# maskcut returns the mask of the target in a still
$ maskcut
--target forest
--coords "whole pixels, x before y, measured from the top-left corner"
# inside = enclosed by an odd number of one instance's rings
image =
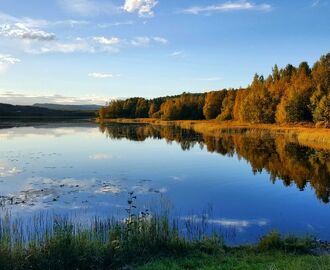
[[[330,53],[321,57],[311,68],[306,61],[301,63],[298,67],[289,64],[284,68],[279,68],[276,64],[272,69],[272,73],[266,78],[262,75],[255,74],[252,82],[247,88],[233,89],[225,89],[198,94],[185,92],[177,96],[169,96],[150,99],[138,97],[121,100],[112,100],[98,111],[99,119],[114,118],[156,118],[164,120],[209,120],[216,119],[220,121],[234,120],[243,123],[276,123],[280,124],[303,123],[313,123],[317,127],[330,128]]]

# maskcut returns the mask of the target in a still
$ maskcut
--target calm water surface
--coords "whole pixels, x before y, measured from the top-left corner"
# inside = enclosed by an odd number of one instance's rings
[[[138,198],[138,204],[141,209],[147,207],[155,211],[161,208],[169,209],[173,216],[183,221],[192,218],[198,223],[202,218],[211,226],[224,232],[230,243],[253,242],[268,231],[276,229],[284,233],[311,234],[330,241],[330,207],[329,203],[330,185],[330,153],[301,146],[280,136],[275,137],[265,134],[225,134],[218,138],[204,136],[176,128],[145,125],[112,124],[101,127],[92,123],[46,123],[14,127],[9,124],[0,128],[0,216],[9,212],[14,216],[28,218],[43,212],[74,216],[79,219],[89,218],[93,216],[125,216],[127,192],[134,191]]]

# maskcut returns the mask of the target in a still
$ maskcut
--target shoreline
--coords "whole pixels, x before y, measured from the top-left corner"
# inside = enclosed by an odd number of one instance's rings
[[[210,236],[203,227],[204,225],[193,220],[187,225],[181,224],[186,227],[181,227],[167,215],[151,215],[143,212],[142,216],[137,216],[138,211],[133,211],[130,207],[126,221],[109,217],[105,219],[94,218],[85,226],[81,223],[75,223],[68,218],[41,216],[36,219],[36,223],[30,227],[23,223],[19,223],[21,227],[17,230],[17,221],[4,217],[0,218],[0,269],[13,269],[17,270],[30,269],[122,269],[150,270],[157,269],[178,270],[189,269],[193,270],[226,269],[268,269],[271,264],[277,269],[294,270],[314,269],[315,265],[319,269],[329,269],[330,263],[330,246],[328,242],[321,241],[311,236],[282,235],[276,231],[270,231],[259,238],[256,243],[241,245],[235,247],[227,246],[221,233],[216,231]],[[130,193],[129,202],[133,202],[134,196]],[[188,230],[192,224],[196,230]],[[30,237],[25,237],[26,232]]]
[[[240,123],[232,121],[221,122],[214,120],[181,120],[167,121],[151,118],[139,118],[135,119],[120,118],[116,119],[97,119],[96,123],[108,123],[147,124],[169,126],[176,126],[185,129],[190,129],[203,135],[212,136],[219,136],[225,133],[231,133],[235,134],[244,133],[248,131],[266,132],[270,132],[274,134],[279,134],[287,136],[290,138],[294,138],[299,144],[309,147],[325,150],[330,150],[330,129],[322,128],[316,128],[312,126],[296,125],[261,124],[252,124]]]

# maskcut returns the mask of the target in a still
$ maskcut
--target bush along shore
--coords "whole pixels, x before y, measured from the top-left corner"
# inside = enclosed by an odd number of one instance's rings
[[[311,237],[300,238],[292,236],[283,237],[275,231],[271,232],[254,245],[235,247],[226,246],[220,234],[215,233],[207,234],[195,224],[196,230],[190,230],[186,227],[182,228],[176,220],[171,220],[167,214],[151,215],[147,209],[137,212],[135,204],[136,196],[130,192],[128,201],[127,216],[124,220],[109,219],[105,220],[95,219],[87,225],[79,225],[66,218],[39,216],[25,225],[19,220],[13,220],[8,216],[2,217],[0,221],[0,269],[34,269],[38,270],[53,269],[300,269],[330,269],[330,256],[327,256],[329,244],[318,241]]]

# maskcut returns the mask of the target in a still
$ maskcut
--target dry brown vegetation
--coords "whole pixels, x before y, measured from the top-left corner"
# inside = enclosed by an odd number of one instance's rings
[[[173,125],[185,129],[191,129],[204,135],[213,136],[217,136],[224,133],[243,133],[247,131],[267,131],[279,134],[283,134],[289,138],[294,138],[299,144],[319,149],[325,149],[330,150],[330,130],[325,128],[315,128],[313,124],[280,125],[272,124],[251,124],[247,123],[243,124],[235,121],[226,121],[222,122],[215,120],[186,120],[166,121],[150,118],[140,118],[136,119],[109,119],[97,120],[103,122],[132,123],[144,123],[162,125],[170,126]]]

